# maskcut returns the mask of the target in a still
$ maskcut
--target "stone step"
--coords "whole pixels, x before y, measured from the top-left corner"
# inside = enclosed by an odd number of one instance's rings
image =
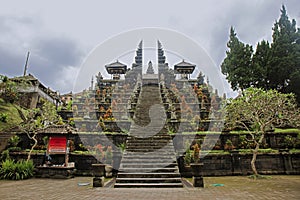
[[[160,137],[162,136],[157,136],[149,135],[148,137],[144,137],[143,138],[144,134],[140,132],[136,133],[134,134],[136,134],[135,137],[131,136],[131,138],[127,138],[127,142],[130,143],[148,143],[146,142],[153,143],[164,143],[169,142],[167,143],[172,143],[172,140],[170,136],[166,136]]]
[[[128,147],[125,149],[129,151],[134,150],[147,150],[151,151],[156,150],[173,151],[174,151],[174,148],[173,147],[169,147],[165,145],[157,146],[152,146],[136,145],[135,146],[133,145]]]
[[[169,138],[164,139],[160,139],[146,138],[140,138],[136,139],[129,139],[127,140],[127,144],[154,144],[152,145],[159,144],[169,144],[170,142],[171,146],[173,142],[168,139]]]
[[[163,142],[147,142],[131,141],[127,141],[127,146],[126,144],[127,148],[129,146],[141,146],[145,147],[143,146],[150,147],[161,147],[163,143],[164,147],[168,147],[172,148],[173,147],[173,143],[172,145],[171,143],[167,141]]]
[[[170,163],[166,162],[168,163],[122,163],[120,167],[121,168],[125,169],[126,168],[162,168],[169,167],[167,168],[177,167],[177,163]]]
[[[179,172],[178,167],[176,168],[172,167],[168,168],[121,168],[120,166],[119,171],[120,171],[124,173],[126,172],[129,173],[137,172],[141,173],[152,172],[170,172],[168,173],[175,172]]]
[[[157,188],[162,187],[183,187],[180,176],[178,166],[176,160],[176,155],[171,136],[167,134],[168,130],[164,127],[160,128],[161,121],[166,119],[160,116],[161,113],[157,112],[158,118],[150,124],[151,120],[148,112],[151,106],[155,104],[160,104],[163,106],[158,85],[153,86],[145,85],[141,89],[141,91],[136,108],[134,120],[137,125],[132,125],[129,132],[132,135],[127,138],[126,146],[127,146],[122,158],[115,186],[116,188],[123,187],[153,187]],[[158,130],[159,133],[152,135],[145,129],[141,129],[138,125],[146,126],[148,123],[151,126],[147,126],[147,130]]]
[[[169,150],[165,149],[137,149],[131,148],[133,149],[127,149],[127,152],[130,156],[130,152],[132,154],[136,153],[134,154],[145,154],[145,156],[147,156],[146,154],[156,153],[157,154],[173,155],[175,155],[175,153],[173,152],[164,152]]]
[[[138,146],[136,147],[127,147],[126,149],[127,151],[136,152],[136,151],[141,152],[154,152],[152,151],[159,152],[170,151],[174,152],[174,148],[169,148],[164,146],[158,147],[148,147]]]
[[[183,187],[182,183],[116,183],[114,187],[117,188],[181,188]]]
[[[127,173],[119,172],[118,174],[118,178],[171,178],[180,177],[180,175],[181,174],[172,172],[170,173],[152,173],[154,172],[148,173],[139,173],[135,172],[131,173]]]
[[[146,149],[140,148],[140,150],[137,146],[137,148],[132,148],[126,149],[124,153],[125,155],[128,154],[134,154],[134,152],[138,152],[150,154],[152,153],[159,154],[157,153],[162,154],[166,154],[173,155],[175,153],[174,149],[164,148],[165,147],[160,148]]]
[[[122,158],[122,162],[127,162],[131,161],[136,162],[152,162],[154,161],[159,162],[170,161],[174,161],[176,159],[175,156],[162,156],[160,157],[156,156],[158,157],[150,156],[152,157],[147,156],[149,157],[142,155],[138,155],[140,156],[128,156],[124,157],[124,155]],[[137,161],[140,160],[142,161]]]
[[[176,161],[177,160],[172,157],[170,158],[162,158],[164,159],[160,158],[161,159],[157,158],[153,159],[149,158],[141,158],[137,159],[133,158],[127,159],[129,158],[123,158],[122,161],[123,165],[125,163],[175,163]]]
[[[116,179],[116,183],[180,183],[181,181],[181,177],[173,177],[171,178],[118,178]]]
[[[128,144],[133,143],[133,144],[136,143],[149,143],[153,144],[160,143],[173,143],[172,140],[171,140],[168,138],[152,138],[151,136],[149,137],[144,137],[144,138],[140,136],[140,135],[139,133],[139,138],[135,137],[137,138],[131,139],[127,139],[127,143],[130,143]]]
[[[162,123],[161,122],[157,122],[157,123],[159,125],[150,125],[148,126],[147,125],[149,124],[149,121],[145,122],[137,123],[138,126],[140,126],[142,127],[130,128],[129,133],[129,135],[135,136],[137,138],[144,139],[148,138],[149,139],[153,138],[153,137],[155,133],[156,138],[154,139],[158,139],[161,138],[166,139],[166,137],[164,137],[165,133],[158,135],[162,130],[161,129],[160,125],[158,123]],[[145,131],[144,125],[145,127],[146,125],[147,127],[147,130],[151,130],[149,131],[151,132]],[[171,139],[170,135],[168,138]],[[156,132],[153,131],[155,130]],[[146,136],[148,137],[145,137]]]
[[[144,158],[142,157],[148,158],[159,159],[175,157],[175,152],[161,152],[155,151],[147,152],[125,151],[123,154],[123,158]]]
[[[171,138],[170,134],[169,136],[167,132],[165,133],[161,131],[163,130],[160,130],[160,132],[152,136],[151,138],[162,138],[166,139],[164,138],[169,137],[171,140]],[[129,135],[128,138],[129,139],[133,139],[131,138],[135,139],[139,137],[133,137]],[[139,127],[133,128],[132,126],[131,128],[132,130],[137,129],[139,130]],[[141,139],[143,139],[142,137]]]
[[[127,141],[128,144],[133,143],[131,144],[140,143],[148,143],[152,144],[167,143],[173,143],[171,139],[170,141],[169,138],[159,138],[145,137],[143,138],[139,137],[141,138],[129,139]]]

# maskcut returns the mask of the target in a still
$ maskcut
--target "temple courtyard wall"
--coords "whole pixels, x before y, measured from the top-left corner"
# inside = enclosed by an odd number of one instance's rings
[[[297,138],[297,134],[289,134],[271,133],[266,136],[266,143],[268,148],[280,150],[276,153],[262,153],[258,155],[256,163],[259,174],[291,174],[300,175],[300,153],[291,153],[282,149],[282,141],[287,134]],[[252,153],[242,153],[236,150],[226,152],[206,155],[203,159],[204,166],[203,171],[203,176],[220,176],[243,175],[253,174],[250,165],[252,157]],[[113,174],[116,174],[119,167],[122,156],[122,153],[119,147],[121,144],[125,144],[127,136],[126,134],[105,134],[84,133],[80,134],[73,134],[68,138],[72,140],[77,144],[81,142],[85,144],[93,145],[102,144],[112,145],[113,149]],[[76,171],[74,175],[82,175],[87,176],[92,175],[92,164],[97,163],[98,162],[94,155],[86,153],[71,152],[69,158],[69,162],[75,162]],[[182,134],[173,136],[173,142],[176,149],[179,153],[184,147],[184,141],[198,140],[205,137],[205,135],[197,134]],[[184,165],[184,156],[178,153],[177,159],[181,175],[184,177],[191,177],[191,169]],[[231,139],[234,144],[238,141],[239,135],[226,133],[214,136],[219,137],[220,148],[224,150],[224,141]],[[42,165],[44,161],[44,153],[33,153],[32,158],[36,166]],[[27,158],[27,154],[23,152],[11,152],[10,155],[13,158],[18,160]],[[25,135],[20,135],[22,141],[21,145],[24,149],[29,143]],[[53,155],[53,160],[63,163],[64,155]]]

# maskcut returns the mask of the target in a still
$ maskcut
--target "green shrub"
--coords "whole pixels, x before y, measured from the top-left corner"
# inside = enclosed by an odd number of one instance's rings
[[[17,152],[22,150],[21,147],[9,147],[6,149],[10,152]]]
[[[184,159],[184,164],[188,166],[188,164],[189,166],[192,160],[192,151],[189,149],[188,149],[185,154]]]
[[[16,135],[12,136],[9,140],[9,143],[11,147],[17,147],[20,141],[20,137]]]
[[[240,135],[239,138],[239,146],[237,146],[241,149],[253,149],[255,146],[254,141],[250,140],[248,140],[246,135]]]
[[[16,180],[21,180],[30,178],[33,176],[34,166],[32,161],[31,160],[27,161],[22,161],[24,160],[18,161],[16,162],[10,159],[6,159],[3,163],[2,161],[2,167],[0,170],[0,177],[1,179]]]
[[[287,135],[284,137],[283,146],[286,148],[294,148],[296,144],[296,138],[293,137],[289,135]]]
[[[2,152],[0,158],[0,160],[1,162],[6,160],[7,159],[11,158],[10,157],[9,154],[9,150],[5,150],[3,151]]]
[[[224,146],[224,150],[233,150],[235,147],[230,139],[227,139],[225,145]]]
[[[0,113],[0,122],[2,122],[6,123],[8,118],[8,114],[4,113]]]
[[[126,147],[126,143],[122,143],[118,145],[118,147],[122,153],[125,151]]]
[[[72,111],[72,109],[73,101],[71,101],[73,100],[69,101],[66,107],[66,108],[68,111]]]

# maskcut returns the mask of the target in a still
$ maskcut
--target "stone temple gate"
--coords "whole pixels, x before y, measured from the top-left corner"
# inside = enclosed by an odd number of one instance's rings
[[[196,65],[183,60],[171,68],[166,61],[166,57],[161,42],[157,41],[157,74],[154,69],[151,60],[147,65],[146,73],[143,73],[143,42],[141,41],[138,46],[134,62],[130,68],[118,60],[105,66],[106,71],[111,75],[111,79],[105,79],[100,72],[96,77],[96,85],[92,83],[90,88],[74,95],[73,100],[73,113],[76,127],[81,132],[115,132],[128,134],[125,149],[119,166],[114,166],[118,172],[115,187],[183,187],[179,171],[176,156],[184,153],[186,148],[183,140],[175,145],[173,134],[179,135],[175,139],[180,141],[180,135],[185,132],[206,131],[220,131],[221,123],[220,109],[222,100],[215,89],[214,92],[207,79],[205,83],[204,76],[200,71],[196,79],[190,77],[195,71]]]

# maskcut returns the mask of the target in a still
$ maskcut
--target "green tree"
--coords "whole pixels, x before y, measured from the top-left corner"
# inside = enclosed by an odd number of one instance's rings
[[[59,120],[58,114],[57,114],[55,106],[51,103],[47,101],[44,101],[41,109],[37,108],[28,110],[26,113],[17,107],[16,107],[19,113],[19,114],[23,121],[19,126],[19,128],[22,132],[26,133],[29,138],[34,141],[34,143],[29,153],[28,154],[27,160],[30,160],[33,149],[35,148],[38,143],[38,141],[36,138],[37,134],[49,127],[51,125],[56,124]]]
[[[258,43],[255,53],[253,55],[252,47],[248,45],[244,45],[237,37],[232,26],[230,32],[230,39],[226,46],[230,49],[226,53],[226,57],[221,65],[222,73],[224,74],[234,90],[243,89],[250,87],[257,87],[267,89],[275,89],[281,92],[286,93],[293,92],[296,96],[298,104],[300,105],[300,28],[296,29],[296,20],[290,20],[284,5],[283,4],[279,20],[275,22],[273,29],[272,42],[270,45],[268,41],[264,40]]]
[[[238,38],[233,27],[231,27],[230,32],[229,43],[228,41],[227,46],[229,49],[226,53],[226,57],[221,65],[221,69],[223,74],[226,75],[226,78],[229,82],[234,90],[238,90],[239,89],[243,90],[246,88],[250,87],[253,80],[253,76],[250,76],[253,74],[253,70],[252,63],[251,59],[253,51],[252,46],[242,43]]]
[[[300,113],[297,107],[295,99],[293,94],[286,94],[280,93],[276,90],[270,90],[266,91],[262,89],[252,88],[247,88],[243,93],[243,95],[235,99],[230,99],[226,108],[227,113],[226,118],[226,123],[228,127],[232,129],[241,128],[246,129],[250,134],[252,139],[246,141],[249,142],[254,143],[254,149],[252,149],[253,154],[251,162],[251,167],[256,178],[258,174],[255,163],[259,148],[263,141],[266,133],[271,127],[286,124],[296,127],[299,127],[300,117]]]
[[[281,92],[287,93],[288,92],[294,92],[295,84],[300,81],[299,77],[300,65],[300,51],[299,44],[298,40],[300,39],[299,34],[299,28],[297,32],[296,26],[296,22],[294,19],[290,21],[288,16],[284,4],[281,10],[281,15],[278,21],[275,22],[273,29],[273,34],[272,36],[273,40],[271,46],[271,55],[269,64],[268,75],[268,81],[269,89],[276,89]]]
[[[260,88],[268,88],[268,77],[267,75],[268,71],[267,71],[269,63],[270,55],[270,45],[268,41],[263,40],[257,44],[256,50],[254,54],[252,59],[253,71],[253,86]]]

